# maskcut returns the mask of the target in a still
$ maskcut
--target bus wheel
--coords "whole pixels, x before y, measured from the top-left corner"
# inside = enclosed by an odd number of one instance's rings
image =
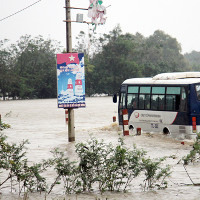
[[[166,135],[170,134],[170,133],[169,129],[165,127],[163,130],[163,134]]]

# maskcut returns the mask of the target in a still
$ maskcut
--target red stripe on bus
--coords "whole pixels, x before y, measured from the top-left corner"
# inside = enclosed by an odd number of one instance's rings
[[[178,113],[178,112],[177,113],[172,123],[171,122],[171,126],[175,121],[177,117]]]

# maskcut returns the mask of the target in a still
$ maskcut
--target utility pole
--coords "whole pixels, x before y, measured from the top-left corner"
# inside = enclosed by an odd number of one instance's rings
[[[66,49],[67,53],[72,53],[72,43],[71,26],[71,15],[70,4],[70,0],[65,0],[66,10]],[[71,142],[75,141],[75,135],[74,118],[74,109],[72,108],[68,108],[68,141]]]
[[[85,10],[89,10],[85,8],[80,8],[70,7],[70,0],[65,0],[66,16],[66,20],[63,21],[66,22],[66,52],[68,53],[72,53],[72,37],[71,22],[88,23],[86,24],[95,23],[93,22],[88,22],[81,20],[71,21],[71,9],[76,9]],[[93,0],[91,1],[90,2],[90,8],[93,14],[96,13],[98,17],[97,18],[101,17],[100,18],[100,22],[96,24],[104,24],[106,19],[107,18],[104,18],[102,14],[105,14],[106,9],[104,8],[106,7],[101,6],[102,2],[102,0],[98,0],[98,1]],[[72,108],[68,108],[68,141],[71,142],[75,141],[75,135],[74,118],[74,109]],[[102,9],[98,10],[97,7],[99,8],[100,7]],[[93,2],[96,2],[94,7]],[[90,14],[92,18],[91,11],[90,13]]]

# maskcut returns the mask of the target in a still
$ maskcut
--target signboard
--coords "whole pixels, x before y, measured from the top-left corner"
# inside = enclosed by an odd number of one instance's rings
[[[63,54],[57,54],[57,90],[58,108],[74,108],[85,107],[85,83],[84,62],[84,54],[82,53],[67,53]]]

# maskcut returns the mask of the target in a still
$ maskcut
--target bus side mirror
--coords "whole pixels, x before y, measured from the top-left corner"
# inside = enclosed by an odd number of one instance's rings
[[[114,94],[113,97],[113,103],[117,103],[117,94]]]

